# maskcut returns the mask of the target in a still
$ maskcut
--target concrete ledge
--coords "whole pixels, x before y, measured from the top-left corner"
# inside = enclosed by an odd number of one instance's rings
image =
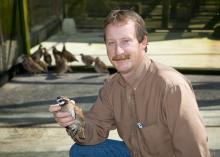
[[[10,69],[0,74],[0,87],[2,86],[9,81],[17,74],[27,73],[21,64],[17,64],[19,65],[15,65]],[[220,67],[219,69],[197,68],[175,68],[174,66],[175,69],[183,74],[187,74],[204,75],[220,75]],[[96,73],[94,67],[90,67],[77,65],[78,66],[71,66],[71,68],[73,71],[73,73],[77,73],[79,72],[84,73],[92,72]],[[112,74],[116,72],[117,72],[116,69],[112,67],[108,67],[109,73]],[[53,72],[55,69],[55,67],[53,66],[48,68],[49,72]]]

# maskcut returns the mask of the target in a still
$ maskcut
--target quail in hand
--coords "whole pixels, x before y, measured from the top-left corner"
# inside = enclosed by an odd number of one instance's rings
[[[62,110],[62,111],[69,112],[73,118],[74,119],[74,123],[66,127],[68,134],[73,138],[77,133],[80,137],[81,138],[85,138],[84,129],[84,115],[81,108],[76,105],[74,101],[69,99],[68,97],[64,96],[58,96],[57,99],[57,103],[61,106]]]

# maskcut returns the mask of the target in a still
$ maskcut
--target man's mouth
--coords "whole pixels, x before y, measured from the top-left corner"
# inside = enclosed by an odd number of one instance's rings
[[[117,55],[112,58],[113,61],[118,61],[123,60],[130,59],[130,55],[128,54],[124,54],[122,55]]]

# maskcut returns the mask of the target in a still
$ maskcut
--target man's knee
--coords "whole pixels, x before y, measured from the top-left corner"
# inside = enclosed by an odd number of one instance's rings
[[[75,153],[76,154],[78,150],[78,145],[77,144],[73,144],[70,149],[69,154],[70,157],[73,157]]]

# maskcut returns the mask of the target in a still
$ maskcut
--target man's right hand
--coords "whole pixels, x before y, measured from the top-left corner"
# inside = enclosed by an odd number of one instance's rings
[[[61,111],[61,106],[60,106],[57,104],[53,105],[50,105],[49,108],[49,112],[53,113],[54,118],[55,120],[60,126],[65,127],[66,127],[74,123],[74,119],[73,118],[69,112],[65,112]]]

